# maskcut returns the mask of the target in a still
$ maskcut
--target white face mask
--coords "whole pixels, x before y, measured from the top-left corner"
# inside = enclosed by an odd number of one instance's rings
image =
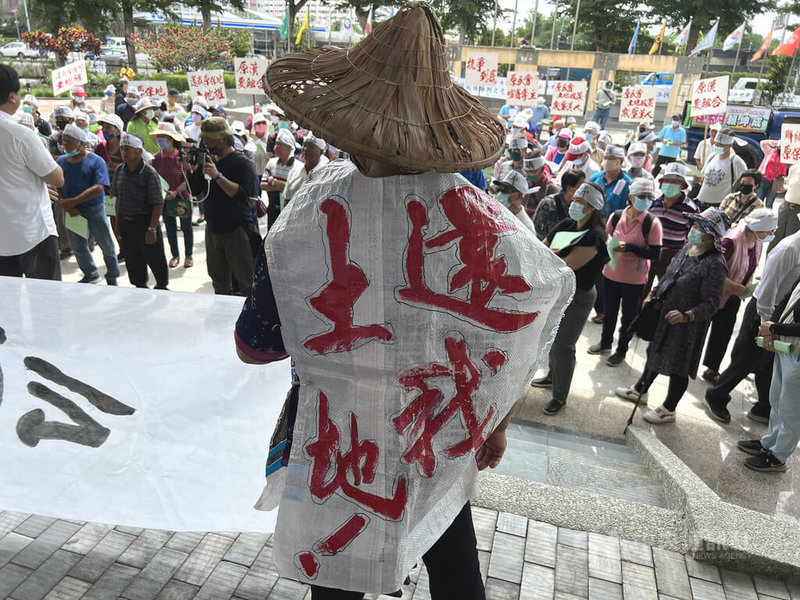
[[[629,160],[633,168],[642,168],[645,161],[645,157],[641,156],[629,156]]]
[[[500,203],[507,208],[511,207],[510,206],[509,194],[505,192],[498,192],[495,198]]]

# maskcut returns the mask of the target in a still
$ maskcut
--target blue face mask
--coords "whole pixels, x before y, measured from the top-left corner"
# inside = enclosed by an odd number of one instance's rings
[[[569,207],[569,214],[570,218],[577,222],[583,219],[585,215],[585,208],[583,205],[579,204],[573,202]]]
[[[278,128],[281,129],[289,129],[289,122],[284,120],[279,120],[278,124]]]
[[[157,138],[156,141],[158,145],[162,150],[166,149],[170,146],[170,142],[169,141],[162,138]]]
[[[726,149],[722,146],[715,145],[714,144],[713,149],[714,154],[718,156],[724,153]]]
[[[498,202],[507,208],[510,206],[509,198],[509,194],[505,192],[498,192],[495,198]]]
[[[771,234],[769,235],[768,235],[762,239],[761,240],[762,243],[767,244],[771,243],[775,238],[775,234]]]
[[[594,139],[594,135],[592,134],[588,134],[588,133],[584,135],[586,142],[592,143]]]
[[[705,233],[696,229],[697,228],[692,228],[689,232],[687,237],[687,241],[692,245],[696,246],[700,246],[704,245]]]
[[[107,132],[103,132],[104,139],[108,142],[112,141],[117,136],[113,133]]]
[[[64,153],[67,158],[71,158],[77,155],[78,153],[78,149]]]
[[[521,160],[522,160],[522,156],[521,151],[517,150],[509,150],[508,152],[508,156],[512,161],[517,162]]]
[[[114,95],[113,92],[112,92],[108,91],[110,92],[105,92],[105,96],[110,98],[111,97]]]
[[[651,206],[653,202],[652,198],[648,197],[636,197],[633,203],[634,209],[640,212],[648,211]]]

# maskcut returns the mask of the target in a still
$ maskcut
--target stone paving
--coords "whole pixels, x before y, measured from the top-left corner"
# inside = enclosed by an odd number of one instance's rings
[[[271,535],[251,533],[201,533],[148,530],[56,519],[8,511],[0,513],[0,598],[8,600],[192,600],[310,600],[309,586],[277,576],[272,556]],[[721,569],[664,549],[604,535],[566,529],[511,514],[472,507],[487,600],[590,600],[800,600],[800,585]],[[430,600],[425,567],[419,564],[410,574],[410,583],[402,588],[403,600]],[[367,600],[389,600],[388,596],[367,595]]]

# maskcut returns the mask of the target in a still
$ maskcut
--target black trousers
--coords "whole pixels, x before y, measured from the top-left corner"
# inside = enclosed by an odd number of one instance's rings
[[[59,236],[49,236],[30,250],[20,255],[6,256],[0,256],[0,276],[21,277],[61,281],[61,272],[59,256]]]
[[[447,530],[423,557],[429,576],[430,596],[431,600],[485,600],[484,586],[481,576],[475,535],[469,502],[467,503]],[[311,585],[312,600],[362,600],[365,593],[327,588]]]
[[[735,326],[737,314],[742,300],[737,296],[731,296],[727,301],[723,307],[718,310],[712,320],[703,364],[708,368],[717,371],[724,357]]]
[[[160,223],[156,230],[157,238],[155,244],[146,244],[145,239],[151,218],[149,215],[136,215],[134,216],[122,216],[119,221],[121,235],[125,250],[126,266],[130,283],[139,288],[146,288],[148,281],[148,267],[152,270],[156,284],[156,289],[167,289],[168,281],[168,269]]]
[[[689,376],[683,376],[673,375],[669,377],[668,394],[662,406],[671,411],[675,411],[678,403],[688,388]],[[634,389],[641,394],[647,393],[658,374],[654,371],[650,370],[645,365],[645,369],[639,380],[634,386]]]
[[[604,305],[605,309],[601,340],[601,346],[606,347],[612,346],[614,332],[621,303],[622,314],[617,347],[617,353],[624,357],[627,352],[633,333],[630,329],[630,325],[639,312],[642,295],[645,285],[627,284],[616,282],[604,277]]]
[[[757,300],[753,296],[746,306],[740,329],[731,352],[731,362],[727,369],[721,373],[718,383],[707,390],[706,397],[712,405],[727,406],[731,399],[730,394],[737,385],[750,373],[754,373],[758,399],[753,409],[756,414],[765,416],[769,414],[770,408],[769,398],[773,366],[774,354],[759,348],[755,342],[760,324],[760,318],[757,312]]]
[[[674,157],[668,157],[659,155],[653,168],[652,173],[653,178],[657,177],[661,169],[662,165],[671,163],[676,161],[678,159]]]

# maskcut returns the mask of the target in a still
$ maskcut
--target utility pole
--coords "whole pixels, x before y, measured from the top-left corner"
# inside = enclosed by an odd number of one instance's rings
[[[510,47],[514,48],[516,33],[516,21],[518,6],[518,0],[515,1],[514,13],[512,19],[512,25],[510,38]]]
[[[538,6],[539,0],[535,0],[534,12],[532,22],[531,35],[530,40],[530,44],[533,48],[534,44],[534,39],[537,21],[538,13]]]
[[[23,0],[23,5],[25,13],[27,30],[29,33],[31,30],[28,11],[27,4],[26,0]]]
[[[492,33],[491,42],[491,46],[495,46],[496,24],[497,20],[498,8],[498,0],[495,0],[494,9],[494,13]]]
[[[558,19],[557,10],[558,12],[558,0],[555,0],[555,5],[553,13],[553,22],[552,26],[550,46],[550,50],[554,50],[555,31],[556,27],[556,23]]]
[[[570,46],[570,51],[574,50],[574,42],[575,40],[578,21],[580,8],[580,0],[577,0],[575,17],[574,21],[573,26],[572,36]]]

